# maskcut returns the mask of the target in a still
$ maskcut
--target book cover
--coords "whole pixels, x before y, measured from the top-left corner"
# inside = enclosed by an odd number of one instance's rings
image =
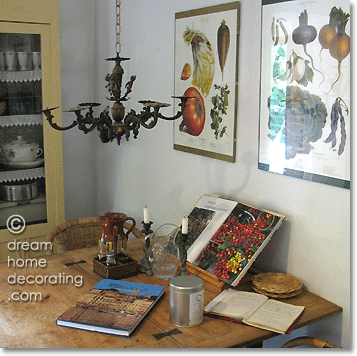
[[[164,293],[164,287],[118,280],[103,279],[82,297],[83,298],[57,318],[56,323],[60,326],[70,327],[84,330],[110,334],[129,337],[150,310]]]
[[[284,220],[286,216],[262,209],[255,208],[242,203],[204,194],[188,216],[189,246],[187,254],[187,261],[198,267],[214,275],[229,285],[236,286]]]

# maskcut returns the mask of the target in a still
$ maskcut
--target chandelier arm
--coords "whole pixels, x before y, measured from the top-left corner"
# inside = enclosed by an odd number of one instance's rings
[[[111,142],[115,137],[113,130],[112,120],[108,114],[108,110],[106,109],[100,113],[100,117],[96,120],[96,125],[99,132],[99,136],[102,142],[104,143]]]
[[[127,115],[124,120],[124,124],[125,124],[127,130],[126,135],[126,139],[128,140],[130,135],[130,131],[133,131],[133,135],[135,139],[136,139],[139,133],[139,129],[142,122],[142,115],[140,115],[138,116],[134,110],[131,110]]]
[[[171,121],[173,121],[181,117],[183,113],[183,110],[182,109],[178,111],[177,114],[171,117],[167,117],[163,115],[160,113],[158,113],[158,118],[160,118],[164,120]]]
[[[178,105],[180,108],[176,115],[175,115],[171,117],[167,117],[163,115],[160,113],[158,113],[158,117],[165,120],[172,121],[173,121],[181,117],[182,116],[186,106],[187,100],[191,98],[192,97],[182,96],[173,96],[173,98],[180,99],[181,101]]]
[[[97,126],[97,122],[91,123],[91,125],[89,128],[85,125],[90,125],[90,123],[78,123],[78,128],[86,134],[94,130]]]
[[[159,113],[159,107],[154,107],[154,111],[152,113],[148,107],[148,111],[143,112],[139,117],[141,126],[142,126],[147,129],[151,129],[155,127],[158,121]],[[146,122],[149,120],[152,119],[149,123]]]
[[[47,108],[38,112],[39,113],[43,113],[45,116],[51,127],[59,131],[63,131],[68,130],[78,125],[78,123],[77,121],[73,121],[72,124],[69,125],[65,127],[62,127],[55,123],[53,121],[54,116],[52,115],[51,111],[58,108],[59,107],[55,107],[50,109]]]
[[[100,119],[97,119],[92,116],[93,111],[91,107],[88,113],[84,117],[79,113],[76,112],[78,125],[78,128],[84,132],[86,134],[90,132],[96,128]],[[87,127],[87,125],[90,125],[90,127]]]
[[[78,125],[77,121],[73,121],[73,123],[65,127],[62,127],[58,125],[57,124],[52,122],[53,115],[51,119],[47,118],[48,121],[51,127],[59,131],[65,131],[70,129]]]

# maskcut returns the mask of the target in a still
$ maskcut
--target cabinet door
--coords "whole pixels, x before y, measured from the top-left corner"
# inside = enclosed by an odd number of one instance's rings
[[[59,31],[49,23],[42,24],[0,21],[0,70],[0,102],[5,102],[5,108],[0,118],[0,144],[2,148],[0,171],[0,185],[7,185],[2,190],[0,205],[0,243],[21,239],[30,239],[44,236],[57,225],[64,221],[64,210],[62,144],[61,133],[54,130],[45,122],[43,115],[38,113],[42,108],[60,106],[61,102],[60,68],[59,61]],[[27,228],[20,234],[11,233],[4,221],[17,213],[25,218]],[[19,201],[18,193],[23,193],[32,199]],[[61,123],[61,113],[59,108],[56,113],[56,122]],[[33,200],[31,195],[37,188],[37,197]],[[29,151],[36,151],[35,158]],[[37,182],[34,189],[30,184]],[[7,188],[18,185],[22,187]],[[13,159],[10,155],[18,157]],[[2,252],[0,247],[0,257]]]

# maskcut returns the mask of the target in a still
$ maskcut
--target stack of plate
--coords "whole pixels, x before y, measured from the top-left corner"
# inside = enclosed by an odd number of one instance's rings
[[[298,295],[302,290],[303,284],[301,280],[293,276],[282,273],[277,273],[270,272],[266,273],[261,273],[253,276],[252,281],[254,290],[259,293],[267,296],[273,298],[278,298],[280,299],[292,297]]]

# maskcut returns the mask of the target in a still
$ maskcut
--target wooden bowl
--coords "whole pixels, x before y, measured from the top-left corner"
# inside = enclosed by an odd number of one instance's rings
[[[6,109],[6,102],[0,102],[0,116],[3,115]]]

